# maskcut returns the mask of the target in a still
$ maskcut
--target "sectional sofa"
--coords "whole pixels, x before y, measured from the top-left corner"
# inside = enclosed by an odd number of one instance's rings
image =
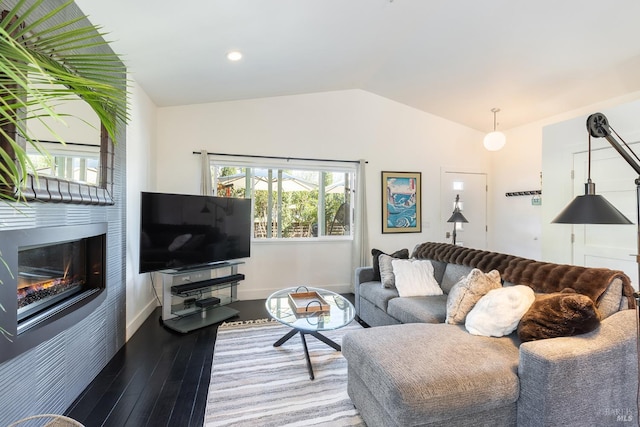
[[[514,256],[429,242],[417,246],[411,255],[415,260],[428,260],[442,295],[401,297],[397,288],[384,286],[373,277],[373,267],[356,270],[356,309],[359,319],[373,327],[348,333],[343,339],[342,351],[348,363],[348,393],[368,426],[607,426],[638,425],[638,362],[636,344],[636,301],[628,276],[618,271],[545,263]],[[511,304],[527,311],[517,321],[517,329],[502,336],[483,336],[482,323],[500,322],[502,315],[490,304],[482,304],[491,295],[506,294],[517,289],[529,298],[526,304]],[[451,324],[452,293],[458,297],[478,269],[488,278],[500,274],[496,289],[481,296],[471,294],[476,300],[464,323]],[[479,326],[480,333],[468,326],[472,313],[481,308],[486,312]]]

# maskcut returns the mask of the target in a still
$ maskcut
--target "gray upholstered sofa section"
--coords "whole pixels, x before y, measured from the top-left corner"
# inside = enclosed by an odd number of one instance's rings
[[[364,330],[362,334],[351,334],[343,339],[343,353],[349,363],[349,375],[348,390],[351,396],[363,396],[368,391],[372,392],[374,401],[378,401],[383,410],[385,422],[381,423],[371,420],[368,413],[364,411],[363,415],[368,425],[403,426],[428,425],[435,422],[446,422],[457,426],[470,416],[470,421],[477,421],[475,414],[479,412],[495,412],[515,424],[519,383],[517,379],[518,350],[510,338],[494,339],[469,335],[463,327],[441,324],[414,324],[378,327]],[[442,342],[455,342],[457,345],[441,345]],[[375,357],[371,357],[371,348],[375,346]],[[363,401],[355,397],[356,407]],[[473,354],[469,353],[469,346],[473,346]],[[497,417],[492,417],[491,421],[495,423]]]
[[[628,288],[624,296],[621,278],[614,278],[598,301],[603,320],[597,329],[587,334],[520,343],[516,333],[502,339],[470,335],[462,325],[444,324],[447,294],[453,285],[474,267],[432,259],[436,278],[445,292],[443,296],[401,298],[391,290],[374,281],[371,267],[356,270],[356,308],[359,318],[374,327],[348,333],[343,339],[342,352],[348,362],[348,393],[369,427],[378,426],[532,426],[603,426],[638,425],[638,357],[636,347],[636,311],[629,309]]]
[[[470,272],[473,267],[436,261],[432,261],[434,268],[434,275],[444,292],[444,296],[426,297],[399,298],[397,290],[383,287],[380,281],[373,281],[373,267],[367,267],[357,268],[355,272],[355,296],[356,312],[360,319],[371,326],[376,326],[417,322],[439,323],[444,322],[445,316],[446,298],[453,285]],[[402,310],[403,306],[408,308],[407,313]],[[410,321],[411,316],[416,320]]]

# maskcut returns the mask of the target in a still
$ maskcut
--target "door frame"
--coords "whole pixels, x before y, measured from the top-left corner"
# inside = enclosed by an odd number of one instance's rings
[[[445,174],[476,175],[480,175],[484,176],[485,182],[485,190],[483,199],[484,207],[484,220],[485,222],[483,243],[482,247],[477,247],[477,249],[486,249],[488,246],[488,183],[489,173],[475,169],[459,167],[446,167],[444,166],[440,168],[440,181],[439,190],[440,206],[439,237],[440,235],[439,241],[447,241],[444,236],[447,231],[446,222],[446,218],[442,218],[442,214],[443,208],[442,204],[444,200],[444,178]]]

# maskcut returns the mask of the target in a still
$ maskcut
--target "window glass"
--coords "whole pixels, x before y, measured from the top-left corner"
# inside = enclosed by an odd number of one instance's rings
[[[41,175],[55,177],[71,181],[94,185],[98,185],[99,153],[100,147],[96,146],[85,146],[78,144],[68,144],[64,145],[56,143],[42,143],[42,145],[49,155],[48,157],[28,146],[27,153],[29,158],[33,165],[34,170],[37,175]]]
[[[340,236],[352,236],[352,201],[355,178],[355,169],[339,169],[282,167],[256,166],[249,167],[242,165],[220,164],[213,162],[212,167],[214,194],[220,197],[231,197],[252,198],[254,227],[253,234],[255,239],[310,238],[334,238]]]

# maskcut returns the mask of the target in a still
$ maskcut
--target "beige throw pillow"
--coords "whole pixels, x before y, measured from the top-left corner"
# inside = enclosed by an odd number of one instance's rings
[[[454,324],[464,324],[467,315],[481,298],[491,290],[502,287],[499,271],[495,270],[485,273],[478,269],[473,269],[469,274],[454,285],[448,295],[447,299],[446,316],[445,323]]]

